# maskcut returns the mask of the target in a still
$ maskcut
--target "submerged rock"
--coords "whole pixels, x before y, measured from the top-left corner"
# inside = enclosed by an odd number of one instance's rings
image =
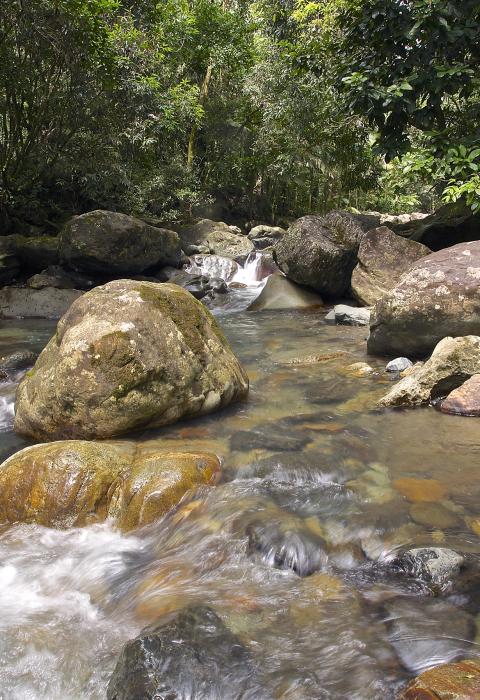
[[[401,696],[400,700],[478,700],[480,696],[480,662],[474,659],[470,660],[466,659],[457,663],[440,665],[423,673],[411,682]]]
[[[427,355],[442,338],[449,336],[462,336],[480,333],[480,241],[458,245],[424,257],[412,266],[409,272],[403,275],[397,285],[383,296],[376,304],[371,321],[371,332],[368,341],[368,352],[375,354],[400,354],[416,357]]]
[[[256,668],[250,653],[224,624],[211,608],[199,605],[182,611],[172,620],[145,630],[135,639],[127,643],[121,653],[109,683],[107,693],[108,700],[223,700],[269,700],[271,696],[258,682]]]
[[[124,443],[114,446],[105,443],[84,441],[60,441],[26,448],[7,459],[0,467],[0,523],[25,522],[60,528],[81,526],[111,518],[124,531],[151,523],[165,514],[180,501],[187,491],[196,487],[216,483],[220,474],[220,463],[214,455],[190,453],[156,453],[143,457],[135,443]]]
[[[166,265],[178,265],[181,257],[180,239],[174,231],[153,227],[138,219],[116,212],[97,210],[72,218],[66,225],[60,235],[60,250],[62,259],[74,267],[88,271],[108,274],[141,273],[150,268]]]
[[[282,569],[291,569],[298,575],[302,577],[308,576],[326,567],[328,559],[325,540],[318,534],[309,529],[302,519],[278,509],[278,512],[267,512],[249,523],[246,530],[248,537],[248,548],[250,554],[259,553],[263,561],[270,566]]]
[[[203,305],[177,285],[118,280],[88,292],[75,302],[59,323],[55,335],[40,355],[34,368],[22,381],[17,392],[15,431],[38,439],[85,438],[108,438],[134,430],[165,425],[184,417],[211,412],[248,395],[248,379],[213,317]]]
[[[393,387],[387,395],[381,399],[378,405],[382,407],[395,406],[412,406],[427,403],[432,400],[446,395],[459,386],[472,375],[480,373],[480,336],[466,336],[454,338],[448,337],[439,342],[429,360],[415,368],[405,377]]]
[[[432,584],[441,588],[447,587],[458,574],[464,563],[464,557],[451,549],[436,547],[413,548],[403,553],[398,559],[398,564],[410,575],[424,581],[428,584]]]
[[[378,300],[397,283],[403,274],[419,259],[427,255],[431,252],[426,246],[399,236],[385,226],[383,226],[367,232],[361,241],[358,253],[358,263],[352,274],[352,290],[355,297],[361,304],[368,306],[375,304]]]
[[[351,276],[357,260],[358,247],[366,229],[358,218],[345,212],[332,212],[325,216],[309,215],[299,219],[291,226],[275,247],[276,260],[281,270],[293,281],[312,288],[319,293],[329,296],[342,296],[350,290]]]
[[[82,296],[83,292],[75,289],[59,289],[52,287],[46,287],[42,289],[35,289],[11,286],[0,289],[0,318],[39,318],[58,319],[68,310],[72,303]]]
[[[401,662],[408,671],[418,673],[436,665],[440,662],[448,663],[468,656],[475,631],[475,620],[462,609],[444,601],[426,599],[420,600],[410,597],[395,600],[387,604],[390,627],[390,640]]]
[[[440,406],[441,411],[449,414],[469,416],[480,416],[480,374],[475,374],[465,382],[461,386],[450,393]]]
[[[270,276],[259,296],[250,305],[247,310],[254,311],[292,309],[310,308],[316,306],[322,306],[323,302],[320,296],[291,282],[282,273],[275,273]]]

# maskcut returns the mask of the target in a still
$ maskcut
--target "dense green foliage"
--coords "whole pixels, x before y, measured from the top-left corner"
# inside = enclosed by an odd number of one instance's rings
[[[13,0],[0,6],[0,207],[12,217],[40,224],[59,221],[70,213],[101,207],[135,212],[168,219],[208,211],[223,216],[270,219],[341,206],[374,207],[397,210],[433,205],[441,194],[448,200],[465,195],[475,208],[479,200],[479,31],[478,2],[435,0],[256,0],[138,0]]]

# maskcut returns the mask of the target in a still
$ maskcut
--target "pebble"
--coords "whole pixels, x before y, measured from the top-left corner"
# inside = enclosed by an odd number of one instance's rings
[[[407,358],[403,357],[399,357],[387,363],[386,370],[388,372],[402,372],[412,367],[413,363]]]

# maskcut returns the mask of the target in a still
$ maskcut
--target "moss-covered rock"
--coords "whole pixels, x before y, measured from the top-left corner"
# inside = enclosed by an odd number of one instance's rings
[[[125,531],[150,523],[164,515],[182,499],[186,492],[197,487],[216,483],[220,475],[220,463],[215,455],[190,453],[157,453],[144,457],[135,443],[127,442],[114,445],[104,443],[83,441],[60,441],[26,448],[8,459],[0,466],[0,523],[24,522],[59,528],[85,525],[111,518]]]
[[[175,285],[127,280],[118,280],[96,288],[77,299],[59,322],[56,333],[38,359],[33,373],[25,377],[17,391],[15,426],[17,432],[43,440],[71,438],[106,438],[124,434],[133,430],[170,424],[184,417],[207,413],[245,397],[248,391],[248,378],[229,346],[212,315],[186,291]]]
[[[153,227],[138,219],[120,213],[97,210],[72,218],[65,226],[60,235],[60,251],[62,259],[74,267],[89,272],[105,274],[138,274],[150,268],[165,265],[177,265],[181,258],[180,239],[174,231]]]

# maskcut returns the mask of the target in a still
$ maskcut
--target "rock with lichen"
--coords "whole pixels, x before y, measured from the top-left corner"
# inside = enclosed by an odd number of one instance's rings
[[[177,285],[127,280],[117,280],[92,290],[75,301],[60,321],[55,334],[19,386],[16,401],[15,431],[42,440],[73,438],[95,439],[122,435],[131,431],[171,424],[182,418],[208,413],[245,397],[248,391],[248,378],[213,317],[201,303]]]

